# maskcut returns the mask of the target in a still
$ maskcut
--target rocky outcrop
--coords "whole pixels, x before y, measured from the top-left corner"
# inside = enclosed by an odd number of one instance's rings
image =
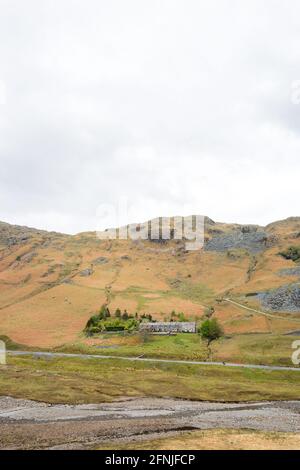
[[[278,275],[283,277],[288,276],[293,276],[300,277],[300,266],[299,266],[292,268],[288,268],[280,270],[278,273]]]
[[[264,309],[268,311],[279,312],[285,312],[296,313],[300,312],[300,286],[299,282],[294,284],[286,285],[276,289],[263,293],[258,294],[257,298],[258,297]]]
[[[69,235],[65,235],[54,232],[49,232],[42,230],[31,228],[25,226],[11,225],[4,222],[0,222],[0,244],[8,247],[12,247],[16,245],[20,245],[25,244],[33,239],[39,243],[37,244],[44,244],[47,242],[66,237]]]
[[[109,260],[105,257],[99,257],[95,259],[91,262],[95,265],[102,265],[108,263]]]
[[[88,268],[80,272],[80,276],[83,277],[87,277],[92,275],[93,274],[93,270],[90,268]]]
[[[241,226],[240,228],[231,232],[213,237],[205,243],[205,250],[210,251],[225,252],[231,249],[242,249],[246,250],[251,253],[257,253],[262,251],[266,249],[271,246],[274,242],[273,237],[270,237],[268,233],[262,230],[258,230],[257,226]]]

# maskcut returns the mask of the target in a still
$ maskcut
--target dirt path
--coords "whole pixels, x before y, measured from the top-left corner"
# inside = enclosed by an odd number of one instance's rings
[[[274,319],[278,319],[296,322],[299,323],[300,323],[300,319],[296,319],[292,317],[284,317],[267,313],[260,310],[255,309],[244,305],[230,299],[226,298],[225,298],[222,300],[233,304],[234,305],[249,311],[262,315],[268,318]]]
[[[25,400],[0,397],[0,448],[87,448],[117,439],[125,442],[133,438],[144,439],[155,436],[175,435],[182,430],[217,429],[223,428],[238,429],[252,429],[265,431],[300,432],[300,401],[266,402],[235,404],[199,402],[171,399],[148,398],[126,399],[113,403],[82,405],[52,405]]]

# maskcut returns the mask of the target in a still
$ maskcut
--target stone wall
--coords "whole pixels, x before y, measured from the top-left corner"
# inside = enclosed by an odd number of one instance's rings
[[[196,322],[145,322],[140,324],[139,330],[142,331],[152,332],[173,333],[182,333],[180,332],[189,333],[196,333]]]

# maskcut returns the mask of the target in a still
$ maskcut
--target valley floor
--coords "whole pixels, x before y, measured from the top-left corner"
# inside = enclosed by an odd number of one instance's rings
[[[300,447],[300,370],[279,370],[184,363],[156,361],[132,361],[116,358],[61,357],[30,353],[24,356],[7,356],[7,365],[1,365],[0,382],[0,449],[27,449],[144,448],[202,448],[222,448],[227,441],[228,448],[253,448],[264,445],[268,448],[291,448]]]
[[[164,398],[140,398],[122,399],[113,403],[81,405],[56,405],[6,397],[1,397],[0,402],[0,422],[1,426],[0,449],[83,449],[87,448],[114,449],[174,449],[259,448],[263,449],[290,448],[300,448],[300,401],[237,403],[202,402]]]

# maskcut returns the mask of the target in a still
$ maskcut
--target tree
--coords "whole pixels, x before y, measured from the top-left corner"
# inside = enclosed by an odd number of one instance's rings
[[[91,317],[88,321],[86,325],[85,330],[91,329],[92,328],[96,326],[99,320],[99,315],[95,315]]]
[[[218,322],[217,319],[206,319],[201,325],[198,330],[199,335],[200,334],[201,338],[207,341],[207,346],[208,352],[207,359],[211,359],[212,355],[212,351],[210,347],[210,344],[215,340],[220,338],[224,333],[222,328]]]
[[[178,315],[178,321],[181,322],[185,322],[189,320],[185,317],[183,312],[179,312]]]
[[[115,312],[115,317],[117,318],[121,318],[121,311],[118,307]]]
[[[129,316],[126,309],[125,311],[124,309],[124,312],[122,316],[122,319],[126,321],[127,319],[128,321]]]
[[[211,342],[215,340],[220,338],[224,334],[223,330],[221,326],[218,322],[217,319],[206,319],[201,325],[198,330],[199,335],[200,334],[201,338],[207,340],[207,345],[209,346]]]
[[[100,308],[99,314],[98,316],[99,320],[105,320],[105,319],[110,317],[110,312],[107,306],[103,305],[102,304],[101,310]]]
[[[140,317],[141,321],[150,321],[148,322],[156,321],[152,319],[152,315],[151,314],[147,314],[143,313]]]

